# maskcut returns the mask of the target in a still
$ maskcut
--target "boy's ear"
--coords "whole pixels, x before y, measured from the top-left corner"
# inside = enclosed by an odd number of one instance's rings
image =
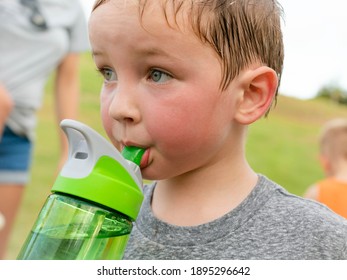
[[[250,124],[266,114],[274,99],[278,84],[278,80],[276,72],[272,69],[266,66],[262,66],[255,69],[248,70],[241,74],[241,80],[243,92],[238,108],[238,111],[235,117],[238,122],[242,124]]]

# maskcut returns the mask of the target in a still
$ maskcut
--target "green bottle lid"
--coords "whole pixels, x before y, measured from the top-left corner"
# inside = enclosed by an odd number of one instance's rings
[[[78,197],[112,209],[124,214],[132,220],[136,219],[140,209],[143,200],[142,185],[142,179],[139,167],[144,150],[136,147],[127,147],[123,153],[123,155],[118,152],[115,147],[99,134],[88,126],[73,120],[63,120],[61,126],[69,139],[69,157],[57,178],[52,188],[52,192],[63,193]]]

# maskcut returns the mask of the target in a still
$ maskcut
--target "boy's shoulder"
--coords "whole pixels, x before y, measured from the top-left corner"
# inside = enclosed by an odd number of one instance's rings
[[[320,203],[315,200],[309,199],[290,193],[281,186],[273,182],[265,177],[264,179],[269,188],[273,188],[273,193],[268,199],[266,208],[272,209],[272,211],[276,212],[279,219],[284,219],[288,225],[305,225],[306,229],[312,227],[312,231],[320,231],[324,230],[327,231],[331,230],[337,233],[337,232],[341,231],[340,233],[345,236],[347,232],[347,220],[334,212],[324,204]]]
[[[262,193],[257,199],[263,202],[258,208],[258,212],[254,213],[253,220],[248,223],[252,232],[268,240],[268,247],[276,247],[270,255],[280,248],[282,252],[278,252],[278,258],[313,259],[347,259],[347,220],[335,213],[326,206],[316,201],[304,198],[290,193],[281,186],[273,182],[265,177],[261,177],[256,188],[260,188],[257,192]],[[276,242],[280,242],[282,246],[275,246]]]

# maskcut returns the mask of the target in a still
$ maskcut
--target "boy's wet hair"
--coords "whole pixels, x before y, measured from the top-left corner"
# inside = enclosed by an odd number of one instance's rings
[[[223,77],[221,83],[221,88],[225,90],[232,80],[244,69],[255,63],[259,63],[267,66],[273,69],[277,74],[280,82],[283,67],[284,53],[283,41],[281,27],[282,6],[275,0],[161,0],[163,1],[154,0],[163,5],[163,10],[167,18],[167,10],[173,11],[176,17],[182,9],[188,13],[188,18],[194,31],[197,35],[204,43],[208,43],[216,52],[221,60]],[[136,0],[139,4],[141,16],[144,14],[146,6],[151,0]],[[93,10],[102,4],[110,0],[97,0],[94,5]]]

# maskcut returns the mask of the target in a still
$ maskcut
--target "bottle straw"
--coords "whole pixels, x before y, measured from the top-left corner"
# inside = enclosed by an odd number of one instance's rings
[[[126,159],[134,163],[139,166],[140,166],[141,160],[143,155],[145,151],[145,149],[133,146],[125,146],[121,153],[125,159]]]

